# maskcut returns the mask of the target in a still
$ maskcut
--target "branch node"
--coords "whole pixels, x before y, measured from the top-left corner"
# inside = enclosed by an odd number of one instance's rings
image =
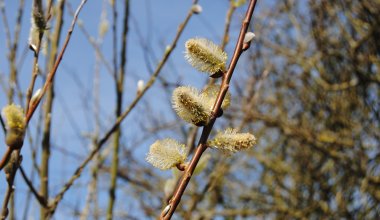
[[[244,43],[242,49],[244,51],[248,50],[250,48],[250,44],[251,44],[249,41],[248,43]]]
[[[218,71],[210,75],[211,78],[219,78],[223,76],[224,76],[225,72],[224,72],[220,70],[221,71]]]
[[[188,164],[184,163],[179,163],[181,164],[177,164],[176,167],[179,169],[177,170],[184,171],[185,171],[188,166]]]

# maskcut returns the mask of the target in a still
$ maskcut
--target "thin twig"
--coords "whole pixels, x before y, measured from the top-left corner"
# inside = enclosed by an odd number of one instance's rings
[[[232,17],[236,9],[235,1],[234,0],[230,0],[230,6],[227,12],[226,18],[224,31],[223,38],[221,46],[221,49],[224,50],[227,45],[229,41],[229,35],[231,23]]]
[[[127,37],[129,26],[128,28],[129,10],[129,1],[125,0],[124,5],[125,5],[124,12],[123,27],[123,31],[121,39],[120,67],[120,69],[115,69],[116,76],[115,80],[116,94],[116,117],[120,116],[122,109],[122,104],[124,89],[124,82],[126,71],[126,65],[127,59],[126,55],[127,47]],[[115,132],[114,136],[112,161],[111,170],[110,168],[111,179],[109,191],[109,201],[107,210],[106,219],[113,219],[113,212],[114,204],[116,199],[117,179],[117,172],[119,165],[119,152],[120,146],[121,130],[119,126]],[[116,28],[113,30],[115,31],[114,35],[116,35]],[[114,20],[115,25],[118,20]],[[113,9],[116,11],[116,8]],[[116,61],[116,57],[114,60]]]
[[[9,165],[14,167],[12,168],[10,168],[10,172],[6,174],[6,177],[8,185],[7,190],[5,194],[3,203],[2,208],[1,216],[0,218],[1,220],[5,220],[7,217],[9,213],[8,206],[8,204],[14,191],[14,186],[13,186],[15,174],[16,174],[16,171],[20,164],[22,159],[22,157],[17,154],[17,157],[15,161],[12,162],[14,163]]]
[[[33,65],[32,78],[26,93],[26,107],[25,112],[28,113],[30,105],[30,102],[34,88],[35,84],[39,71],[38,62],[39,58],[39,54],[41,46],[41,42],[44,34],[44,30],[38,30],[39,34],[38,33],[38,38],[36,44],[37,45],[29,45],[33,47],[34,47],[33,50],[34,54]],[[42,1],[40,0],[34,0],[33,3],[33,12],[31,13],[41,13],[42,15]],[[36,24],[31,24],[32,26]],[[38,11],[39,12],[34,12],[34,11]],[[28,42],[31,43],[33,42]]]
[[[246,50],[248,45],[244,44],[244,37],[248,29],[249,23],[251,19],[257,0],[251,0],[248,7],[245,18],[244,18],[240,32],[233,56],[228,69],[226,73],[224,73],[223,79],[219,93],[213,107],[212,114],[210,121],[203,129],[199,142],[198,146],[192,159],[191,160],[189,165],[183,174],[181,180],[173,194],[172,198],[161,214],[160,218],[166,220],[171,218],[175,211],[178,205],[196,167],[203,153],[207,148],[206,142],[210,133],[215,122],[217,113],[221,110],[221,105],[228,90],[230,81],[237,63],[241,54],[243,53],[243,45]]]
[[[165,51],[161,60],[158,64],[154,72],[151,76],[145,87],[143,88],[141,92],[137,94],[135,98],[126,110],[118,117],[116,121],[109,131],[98,141],[96,147],[92,150],[88,156],[80,165],[68,181],[62,188],[53,201],[48,217],[53,215],[59,203],[62,199],[67,190],[71,187],[75,180],[78,179],[86,166],[99,151],[106,142],[119,126],[121,123],[129,114],[134,108],[140,100],[153,84],[170,56],[176,45],[185,28],[193,14],[192,8],[190,9],[183,23],[180,24],[178,30],[174,39]],[[196,4],[199,0],[194,0],[192,4]]]
[[[46,202],[49,197],[49,164],[51,145],[50,141],[51,135],[51,125],[52,121],[50,116],[53,108],[54,98],[54,79],[51,85],[48,89],[46,95],[44,110],[44,123],[42,140],[41,145],[42,153],[41,157],[40,174],[40,189],[41,195]],[[54,30],[49,38],[50,45],[50,49],[49,60],[46,66],[46,72],[48,72],[53,66],[56,59],[59,46],[59,42],[61,34],[63,23],[64,5],[64,1],[59,1],[56,6],[55,15],[56,18]],[[47,206],[41,206],[41,211],[40,216],[44,216],[47,210]]]
[[[52,69],[48,75],[45,83],[43,87],[40,95],[33,103],[29,103],[30,105],[30,109],[28,109],[26,116],[26,122],[28,123],[33,115],[41,100],[44,95],[49,87],[50,87],[56,72],[62,59],[68,44],[71,38],[72,33],[74,29],[76,22],[80,12],[87,0],[82,0],[76,11],[70,27],[66,36],[66,38],[62,48],[56,60]]]
[[[0,116],[0,120],[1,126],[5,135],[6,132],[6,129],[5,124],[1,115]]]
[[[99,48],[100,48],[104,39],[104,34],[100,34],[100,31],[99,32],[97,40],[91,40],[90,36],[85,29],[81,24],[80,29],[84,30],[84,33],[87,33],[88,37],[87,38],[94,47],[96,52],[95,55],[95,62],[93,82],[93,95],[94,99],[93,104],[93,110],[95,125],[94,131],[91,140],[91,149],[96,148],[97,140],[99,136],[100,124],[99,112],[100,106],[99,95],[100,77],[100,73],[101,61],[105,62],[104,61],[104,57]],[[92,201],[94,204],[94,208],[92,213],[93,219],[98,219],[98,213],[97,194],[98,182],[99,168],[104,161],[98,153],[93,161],[93,165],[91,169],[91,179],[88,185],[86,202],[80,216],[80,220],[88,219],[88,215],[90,214],[90,208]],[[103,0],[103,3],[101,15],[101,21],[107,18],[107,9],[106,5],[109,3],[105,0]],[[102,28],[100,23],[98,28],[100,29]],[[111,66],[110,69],[111,74]]]
[[[117,41],[117,19],[118,15],[117,10],[117,1],[113,1],[112,8],[112,16],[113,20],[112,31],[113,34],[112,35],[113,40],[112,41],[112,45],[113,61],[112,59],[113,65],[113,71],[112,71],[115,82],[117,79]]]
[[[6,37],[6,44],[9,50],[11,50],[11,38],[9,25],[8,20],[6,15],[5,6],[4,0],[1,0],[0,3],[0,11],[2,15],[3,25]]]
[[[46,199],[41,196],[38,192],[33,185],[33,184],[29,179],[26,174],[22,166],[20,166],[20,170],[23,178],[25,182],[38,201],[43,207],[47,208],[47,203]]]
[[[7,147],[7,149],[2,158],[0,162],[0,170],[2,170],[8,161],[10,157],[13,150],[9,147]]]

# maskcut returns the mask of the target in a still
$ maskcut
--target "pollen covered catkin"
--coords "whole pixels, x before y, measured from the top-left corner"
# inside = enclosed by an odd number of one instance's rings
[[[217,84],[212,84],[214,85],[209,85],[202,91],[201,96],[203,99],[207,100],[207,102],[210,107],[210,109],[212,108],[216,100],[221,86]],[[230,106],[231,95],[229,91],[227,91],[226,95],[222,103],[222,108],[225,109]]]
[[[224,72],[226,69],[227,54],[218,46],[212,42],[206,39],[202,38],[194,38],[188,40],[185,45],[186,48],[185,57],[190,64],[199,71],[208,73],[211,75],[218,72]]]
[[[187,157],[185,146],[184,144],[181,144],[175,140],[167,138],[168,139],[158,140],[151,145],[150,148],[149,152],[147,155],[146,160],[153,165],[153,166],[163,170],[166,170],[176,166],[176,165],[184,163]]]
[[[211,114],[211,110],[209,105],[208,100],[201,96],[196,88],[191,87],[187,87],[183,86],[185,87],[180,87],[176,88],[173,92],[172,100],[173,108],[179,116],[185,121],[192,124],[197,125],[203,125],[207,124],[210,118]]]
[[[218,132],[216,136],[211,140],[207,142],[208,145],[215,148],[228,152],[235,152],[251,148],[255,143],[256,145],[256,139],[253,134],[247,133],[237,133],[237,131],[233,129],[229,128],[222,132]]]
[[[7,133],[6,136],[6,144],[10,147],[14,149],[18,149],[22,147],[24,139],[26,124],[25,120],[25,116],[22,108],[21,107],[14,104],[12,104],[5,106],[2,110],[2,114],[5,121]]]

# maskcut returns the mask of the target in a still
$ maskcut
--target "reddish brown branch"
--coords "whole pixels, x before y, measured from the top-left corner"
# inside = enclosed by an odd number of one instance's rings
[[[26,122],[28,123],[33,115],[41,100],[44,95],[49,87],[51,86],[53,79],[62,59],[68,44],[71,38],[72,33],[74,29],[78,16],[80,12],[87,0],[82,0],[81,4],[78,7],[76,11],[70,27],[66,36],[66,38],[62,48],[55,62],[53,67],[47,77],[47,79],[42,89],[40,96],[32,103],[27,103],[30,107],[27,112],[26,117]]]
[[[217,113],[220,111],[222,103],[228,90],[230,81],[237,63],[241,54],[243,53],[243,46],[246,51],[246,45],[244,45],[244,37],[248,29],[249,23],[251,19],[257,0],[251,0],[248,7],[245,17],[243,21],[239,36],[231,62],[227,71],[224,75],[220,90],[216,101],[213,107],[213,111],[212,117],[210,121],[203,129],[201,137],[199,141],[198,146],[192,159],[188,167],[184,172],[182,177],[176,189],[173,194],[173,196],[170,200],[169,203],[161,214],[160,219],[170,219],[174,213],[189,182],[194,171],[203,153],[207,148],[206,143],[213,126],[215,122]]]
[[[7,163],[11,155],[12,151],[13,150],[9,147],[7,147],[7,149],[0,162],[0,171],[2,170]]]

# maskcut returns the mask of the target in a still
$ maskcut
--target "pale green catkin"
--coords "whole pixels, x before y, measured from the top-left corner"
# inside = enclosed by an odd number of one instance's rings
[[[212,84],[214,85],[209,85],[202,91],[201,96],[203,99],[207,100],[207,102],[210,107],[210,109],[212,108],[216,100],[221,86],[217,84]],[[229,107],[231,98],[231,95],[229,91],[227,91],[226,95],[222,103],[222,108],[225,109]]]
[[[201,96],[196,88],[190,87],[177,87],[173,92],[172,101],[173,107],[176,112],[184,121],[197,125],[203,125],[207,124],[210,118],[211,114],[211,110],[208,104],[207,99],[205,99]]]
[[[153,166],[163,170],[166,170],[176,166],[178,164],[183,164],[185,161],[187,157],[185,146],[184,144],[180,144],[180,143],[173,139],[169,139],[158,140],[152,144],[146,158],[147,162],[151,163]]]
[[[216,73],[220,71],[224,72],[226,69],[227,54],[218,46],[212,42],[206,39],[202,38],[193,38],[195,39],[190,39],[186,42],[185,46],[186,48],[185,57],[190,64],[199,71],[204,72],[208,72],[206,73],[212,74]]]
[[[218,132],[216,136],[211,140],[207,142],[208,145],[215,148],[225,151],[230,152],[235,152],[251,148],[255,143],[256,145],[256,139],[253,134],[247,133],[237,133],[237,131],[233,129],[229,128],[222,132]]]

